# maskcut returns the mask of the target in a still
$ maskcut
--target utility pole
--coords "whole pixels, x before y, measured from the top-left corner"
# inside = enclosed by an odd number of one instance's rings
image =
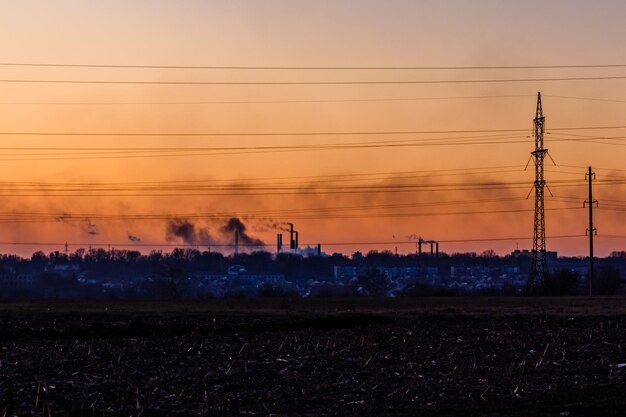
[[[526,290],[527,294],[531,295],[537,293],[539,288],[543,288],[544,292],[549,292],[549,273],[547,265],[545,235],[544,187],[545,189],[544,170],[544,159],[549,150],[543,148],[545,125],[545,119],[542,108],[541,95],[539,91],[537,98],[536,114],[534,120],[534,127],[535,149],[531,154],[535,163],[535,179],[534,183],[535,195],[534,226],[532,258],[532,262]]]
[[[597,208],[598,202],[597,200],[593,200],[592,187],[593,180],[595,179],[595,174],[592,170],[592,166],[588,167],[588,172],[585,176],[585,178],[589,183],[588,187],[589,191],[588,199],[583,204],[583,208],[588,204],[589,212],[589,227],[586,231],[589,237],[589,296],[593,295],[592,294],[592,280],[594,276],[594,255],[593,246],[594,234],[597,234],[597,230],[593,227],[593,209],[594,203]]]
[[[278,233],[277,236],[277,255],[281,253],[282,249],[282,233]]]

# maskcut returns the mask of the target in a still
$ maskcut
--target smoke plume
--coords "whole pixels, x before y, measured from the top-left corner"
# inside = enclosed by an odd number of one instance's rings
[[[91,219],[87,219],[86,223],[85,228],[86,233],[91,236],[94,236],[98,234],[97,228],[98,227],[89,220]]]
[[[263,241],[259,239],[254,238],[248,235],[246,231],[246,227],[240,219],[233,217],[228,220],[226,224],[221,227],[221,232],[227,235],[233,235],[237,231],[239,235],[240,242],[246,245],[255,246],[263,246],[265,245]]]
[[[138,243],[142,241],[141,240],[140,238],[129,233],[128,234],[128,240],[134,243]]]
[[[181,218],[174,218],[169,220],[166,226],[166,239],[169,241],[180,239],[186,244],[195,245],[210,245],[214,241],[207,229],[203,228],[199,228],[187,219]]]

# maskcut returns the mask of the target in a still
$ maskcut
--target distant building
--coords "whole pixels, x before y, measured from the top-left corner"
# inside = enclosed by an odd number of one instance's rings
[[[487,276],[499,276],[504,274],[511,275],[520,274],[520,268],[516,266],[497,266],[493,267],[487,266],[474,266],[470,267],[464,266],[450,266],[450,274],[451,278],[462,276],[472,276],[476,277]]]
[[[14,274],[10,273],[0,275],[0,288],[5,290],[10,289],[23,289],[32,288],[34,281],[33,276],[29,274]]]
[[[203,273],[195,274],[194,279],[202,281],[224,281],[230,283],[243,283],[249,285],[256,285],[259,283],[270,283],[279,284],[285,282],[285,275],[281,274],[249,274],[246,268],[240,265],[231,265],[225,274]]]
[[[510,253],[510,256],[514,258],[527,257],[532,257],[532,251],[530,250],[514,250],[514,251]],[[558,258],[558,252],[554,251],[546,251],[546,257],[548,262],[556,261]]]
[[[364,275],[373,270],[377,271],[394,280],[405,279],[417,279],[421,278],[431,280],[436,280],[439,276],[439,270],[435,267],[390,267],[368,266],[334,266],[334,277],[336,281],[344,281]]]
[[[69,277],[78,275],[80,272],[80,265],[76,264],[48,264],[45,269],[47,273],[48,272],[56,273],[62,276]]]
[[[353,253],[352,258],[353,261],[361,261],[363,259],[363,255],[362,252],[358,251],[357,251]]]

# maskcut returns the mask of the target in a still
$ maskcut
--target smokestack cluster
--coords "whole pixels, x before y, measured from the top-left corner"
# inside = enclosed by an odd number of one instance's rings
[[[299,246],[298,237],[298,231],[295,231],[292,223],[287,223],[289,224],[290,240],[290,248],[292,251],[297,250]]]
[[[417,255],[420,256],[422,255],[422,245],[425,244],[429,244],[430,246],[430,254],[431,256],[435,255],[439,256],[439,242],[433,240],[429,240],[427,241],[422,238],[415,235],[411,235],[410,234],[409,239],[416,239],[417,241]]]
[[[430,245],[430,254],[431,256],[435,255],[434,249],[436,246],[436,254],[438,257],[439,253],[439,242],[433,241],[435,240],[429,240],[431,241],[427,241],[423,242],[426,243]]]
[[[283,236],[282,233],[278,233],[280,234],[277,234],[277,254],[280,254],[282,251],[283,240]]]

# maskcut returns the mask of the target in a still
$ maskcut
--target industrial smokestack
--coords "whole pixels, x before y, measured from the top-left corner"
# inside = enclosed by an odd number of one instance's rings
[[[282,250],[282,233],[278,233],[280,234],[277,234],[277,254],[280,254]]]
[[[239,232],[237,229],[235,232],[235,256],[239,255],[238,254]]]
[[[418,255],[420,255],[421,257],[422,252],[422,248],[423,240],[421,239],[419,239],[418,244]]]
[[[290,249],[293,250],[295,245],[294,242],[294,235],[293,224],[289,223],[290,229]]]
[[[436,254],[438,257],[439,253],[439,244],[440,243],[436,242]]]
[[[299,234],[297,231],[294,231],[295,237],[294,245],[294,249],[296,249],[297,250],[299,246],[298,242],[298,238]]]
[[[317,245],[317,256],[320,257],[321,257],[321,245],[319,242]]]
[[[430,245],[430,254],[432,257],[434,253],[433,249],[433,245],[434,241],[430,241],[428,242]]]

